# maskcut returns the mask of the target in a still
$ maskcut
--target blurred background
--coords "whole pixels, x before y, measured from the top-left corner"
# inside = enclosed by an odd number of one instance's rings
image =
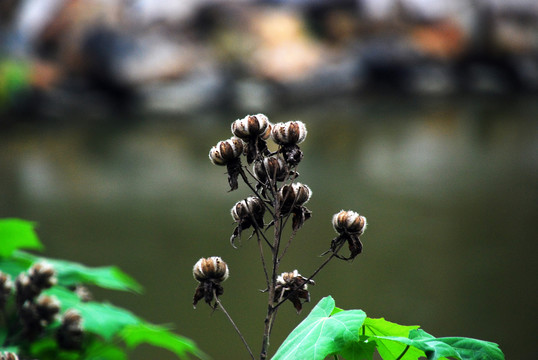
[[[35,220],[48,256],[78,261],[93,266],[116,264],[144,284],[145,295],[117,293],[95,289],[95,297],[130,309],[155,324],[175,324],[177,332],[191,338],[214,359],[246,358],[244,348],[224,316],[201,305],[193,311],[192,297],[196,284],[191,275],[192,266],[201,256],[221,255],[232,270],[222,300],[256,353],[261,345],[266,296],[258,292],[264,282],[256,243],[245,236],[241,247],[235,251],[228,242],[234,227],[229,212],[234,203],[250,194],[244,186],[230,194],[223,168],[211,165],[206,155],[213,144],[230,136],[229,123],[250,113],[264,112],[272,122],[300,119],[306,123],[310,134],[302,147],[306,156],[299,167],[300,181],[310,185],[314,194],[307,206],[314,214],[301,231],[280,268],[308,275],[324,260],[317,256],[327,249],[335,234],[330,224],[332,214],[342,209],[353,209],[368,217],[369,227],[363,238],[364,252],[352,263],[334,262],[318,275],[311,291],[312,303],[298,316],[290,304],[280,309],[271,343],[272,352],[322,297],[331,294],[342,309],[361,308],[371,317],[383,317],[405,325],[419,324],[434,336],[465,336],[498,342],[508,359],[534,359],[537,305],[538,133],[538,2],[531,0],[466,0],[440,1],[406,0],[156,1],[139,0],[1,0],[0,5],[0,216]],[[174,359],[170,353],[141,346],[130,359]]]

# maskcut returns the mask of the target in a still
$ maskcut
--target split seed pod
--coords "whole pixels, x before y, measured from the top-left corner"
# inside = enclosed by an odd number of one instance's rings
[[[201,282],[211,280],[219,283],[226,280],[229,276],[229,272],[227,264],[218,256],[214,256],[212,257],[199,259],[197,263],[193,266],[193,275],[196,280]]]
[[[365,231],[367,226],[367,222],[366,217],[360,215],[354,211],[347,211],[343,210],[333,216],[332,223],[335,231],[341,234],[345,232],[352,234],[356,234],[360,236]]]
[[[273,126],[271,134],[274,141],[276,143],[279,145],[295,145],[299,144],[304,141],[307,135],[306,127],[304,123],[300,121],[291,121],[284,123],[278,123]]]
[[[226,165],[240,156],[243,152],[244,147],[243,142],[239,137],[233,137],[227,140],[220,141],[214,146],[210,149],[209,156],[210,159],[213,164],[222,166]]]
[[[270,157],[265,157],[262,161],[258,161],[254,164],[253,169],[257,179],[262,183],[266,183],[270,179],[277,181],[284,181],[288,173],[288,169],[285,162],[282,158],[275,156]]]
[[[335,230],[339,235],[331,241],[331,248],[324,253],[333,252],[333,255],[343,260],[351,260],[361,253],[363,246],[360,237],[366,229],[367,225],[366,217],[360,215],[356,212],[342,210],[333,216],[332,224]],[[350,251],[350,255],[347,257],[337,254],[346,241]]]
[[[242,119],[235,120],[231,126],[231,130],[234,135],[246,141],[253,138],[265,136],[268,128],[270,128],[270,124],[267,116],[263,114],[258,114],[256,115],[248,115]]]
[[[285,272],[278,276],[277,279],[275,289],[275,301],[279,302],[287,298],[292,302],[298,313],[302,310],[302,299],[306,302],[310,302],[310,295],[307,289],[308,284],[315,284],[313,280],[309,280],[298,273],[295,269],[293,272]]]
[[[308,186],[298,182],[290,185],[284,185],[281,189],[279,193],[282,200],[281,208],[284,213],[288,212],[294,207],[299,207],[305,204],[311,198],[312,192]]]
[[[226,280],[229,275],[228,265],[218,256],[214,256],[209,258],[202,258],[193,266],[193,276],[199,283],[195,291],[193,299],[193,306],[195,307],[199,300],[204,299],[206,303],[215,309],[217,306],[217,297],[223,294],[223,288],[220,283]],[[211,305],[211,303],[215,298],[215,303]]]
[[[236,203],[231,210],[231,214],[235,222],[238,223],[230,239],[232,246],[235,247],[234,240],[241,235],[242,230],[246,229],[252,226],[256,229],[263,228],[264,224],[263,218],[265,211],[265,207],[263,202],[259,197],[252,196]]]

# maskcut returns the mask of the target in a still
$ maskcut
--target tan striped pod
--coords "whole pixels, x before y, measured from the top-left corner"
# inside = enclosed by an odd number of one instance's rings
[[[213,164],[222,166],[225,165],[232,160],[240,156],[243,152],[244,146],[243,141],[237,137],[233,137],[227,140],[220,141],[214,146],[210,149],[209,154],[209,158]]]
[[[360,215],[356,212],[350,210],[348,211],[343,210],[333,216],[332,223],[334,228],[336,232],[341,233],[348,232],[346,233],[362,235],[366,229],[367,225],[367,221],[366,217]]]
[[[280,145],[290,145],[299,144],[304,141],[307,135],[306,127],[304,123],[300,121],[290,121],[285,123],[278,123],[273,125],[271,135],[274,142]]]

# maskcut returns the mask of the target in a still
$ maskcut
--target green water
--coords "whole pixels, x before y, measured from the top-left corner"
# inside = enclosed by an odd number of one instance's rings
[[[363,237],[364,251],[353,263],[332,262],[316,278],[316,285],[310,288],[313,304],[330,293],[341,308],[362,308],[370,317],[383,317],[402,324],[419,324],[435,336],[465,336],[499,342],[508,359],[531,359],[535,353],[536,275],[538,195],[538,103],[533,98],[434,99],[376,98],[359,100],[342,100],[284,110],[264,111],[273,122],[302,119],[310,130],[303,146],[305,157],[299,168],[300,180],[310,186],[314,194],[307,206],[314,214],[301,230],[281,266],[282,271],[295,269],[307,276],[323,261],[319,257],[335,235],[330,222],[332,214],[342,209],[353,209],[368,217],[368,229]],[[112,126],[103,121],[81,121],[76,117],[50,127],[25,124],[0,136],[0,215],[29,219],[39,223],[39,233],[46,246],[46,256],[76,260],[92,266],[116,264],[140,281],[145,288],[144,296],[95,289],[96,297],[130,309],[156,324],[175,323],[178,332],[195,340],[214,360],[247,358],[241,343],[224,316],[201,305],[194,311],[191,304],[195,283],[190,272],[194,263],[202,256],[221,255],[232,270],[222,300],[256,353],[260,350],[266,296],[257,291],[265,286],[256,243],[243,239],[242,247],[234,251],[228,240],[234,227],[228,209],[248,193],[245,187],[229,193],[224,169],[212,165],[207,158],[208,149],[219,140],[229,137],[229,122],[246,114],[208,114],[189,116],[138,115],[134,125]],[[288,334],[313,307],[307,304],[298,316],[291,305],[280,308],[270,347],[273,352]],[[174,359],[170,353],[141,346],[130,359]]]

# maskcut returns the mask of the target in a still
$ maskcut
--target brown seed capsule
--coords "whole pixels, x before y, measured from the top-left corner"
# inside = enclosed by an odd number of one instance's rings
[[[193,275],[196,280],[202,282],[210,280],[219,283],[226,280],[229,276],[229,272],[227,264],[219,257],[215,256],[207,258],[202,258],[194,265],[193,270]]]
[[[0,360],[19,360],[17,354],[11,352],[7,352],[2,355],[1,353],[0,356]]]
[[[260,136],[263,138],[267,130],[270,125],[267,117],[263,114],[258,114],[256,115],[248,115],[242,119],[235,120],[231,126],[231,130],[234,135],[242,139],[246,140]]]
[[[243,141],[237,137],[233,137],[227,140],[220,141],[214,146],[210,149],[209,156],[210,159],[213,164],[223,166],[227,164],[231,161],[239,157],[243,152],[244,146]]]
[[[54,297],[45,295],[41,295],[37,300],[36,305],[37,312],[40,317],[42,326],[45,326],[53,322],[56,316],[60,310],[60,302]]]
[[[78,311],[73,309],[69,309],[64,313],[61,325],[57,332],[56,337],[58,344],[62,349],[71,350],[76,350],[81,348],[84,334],[82,323],[83,320],[82,317]]]
[[[335,231],[341,234],[345,232],[352,234],[356,234],[360,236],[365,231],[367,226],[367,222],[366,217],[360,215],[356,212],[352,211],[347,211],[343,210],[333,216],[332,223]]]
[[[249,221],[253,219],[256,220],[263,216],[265,209],[264,205],[261,199],[254,196],[252,196],[238,202],[231,208],[231,214],[235,221],[239,222],[243,220],[247,220]],[[260,226],[264,224],[262,219],[262,224]]]
[[[285,181],[288,171],[286,164],[282,158],[274,156],[264,158],[263,161],[258,161],[254,164],[253,169],[257,179],[262,183],[266,183],[268,179],[273,179],[277,181]]]
[[[293,183],[290,185],[284,185],[281,189],[279,193],[282,200],[282,209],[286,212],[293,207],[298,207],[303,205],[308,202],[312,194],[311,190],[308,186],[301,183]]]
[[[54,268],[48,263],[44,262],[40,262],[35,264],[30,268],[28,272],[31,283],[38,288],[42,290],[47,289],[55,285],[57,282],[55,275],[56,274]]]
[[[315,285],[314,281],[306,278],[299,274],[297,270],[292,271],[294,272],[285,272],[278,276],[277,279],[275,289],[275,301],[279,302],[286,298],[292,302],[298,313],[302,310],[302,303],[301,298],[305,302],[310,302],[310,295],[307,289],[309,284]]]
[[[280,145],[294,145],[299,144],[304,141],[307,135],[306,127],[304,123],[300,121],[290,121],[285,123],[278,123],[273,125],[271,134],[274,142]]]

